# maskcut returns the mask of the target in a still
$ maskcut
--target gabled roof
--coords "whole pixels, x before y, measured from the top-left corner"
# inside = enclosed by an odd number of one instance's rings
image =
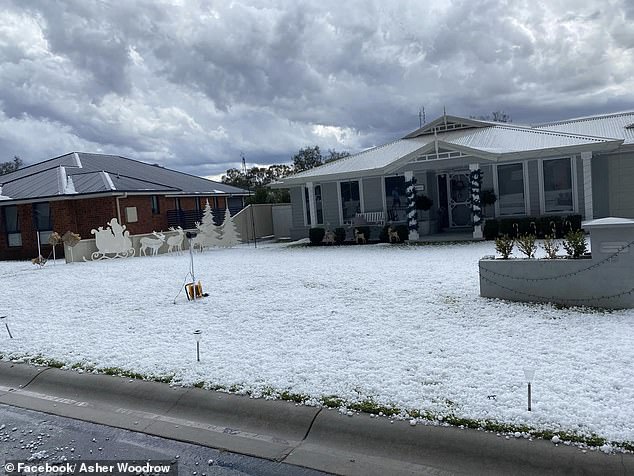
[[[431,122],[424,125],[420,128],[405,136],[404,139],[413,138],[422,135],[454,131],[456,130],[490,126],[492,123],[489,121],[463,118],[456,116],[444,115]]]
[[[0,176],[0,184],[3,200],[24,200],[65,195],[75,195],[101,193],[149,193],[183,195],[248,195],[245,190],[199,177],[115,155],[111,155],[74,152],[23,168],[9,174]]]
[[[299,184],[314,180],[335,180],[361,176],[381,175],[394,172],[410,161],[425,162],[447,160],[468,156],[484,160],[497,161],[544,157],[567,153],[576,153],[580,151],[614,150],[620,146],[623,140],[618,138],[594,137],[586,135],[534,128],[512,124],[468,119],[451,116],[444,116],[398,140],[285,178],[277,186],[287,186],[295,183]],[[436,154],[437,148],[451,152],[442,154]]]
[[[538,129],[554,130],[562,132],[623,139],[625,144],[634,144],[634,111],[615,113],[576,118],[562,121],[545,123],[533,126]]]

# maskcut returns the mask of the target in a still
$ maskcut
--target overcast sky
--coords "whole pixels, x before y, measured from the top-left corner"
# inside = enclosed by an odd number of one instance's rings
[[[634,0],[493,1],[483,0],[254,1],[0,0],[0,162],[19,154],[28,164],[73,151],[114,153],[200,175],[215,175],[239,165],[242,152],[249,165],[287,162],[300,147],[318,145],[323,149],[356,152],[400,137],[418,127],[418,110],[424,106],[428,122],[442,114],[481,115],[504,109],[517,124],[634,109]]]

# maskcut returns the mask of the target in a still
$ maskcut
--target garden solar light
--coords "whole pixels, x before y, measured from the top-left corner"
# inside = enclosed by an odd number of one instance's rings
[[[534,368],[525,368],[524,371],[525,377],[528,384],[528,411],[531,411],[531,382],[534,378],[535,370]]]
[[[6,328],[9,336],[12,340],[13,338],[13,337],[9,328],[7,320],[7,316],[0,316],[0,322],[4,322]]]
[[[200,343],[202,332],[201,330],[195,330],[193,333],[195,337],[196,341],[196,347],[197,357],[197,361],[200,362]]]

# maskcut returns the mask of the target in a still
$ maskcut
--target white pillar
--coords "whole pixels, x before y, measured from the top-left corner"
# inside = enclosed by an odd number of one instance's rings
[[[593,213],[593,201],[592,178],[591,162],[592,160],[592,151],[588,152],[582,152],[581,155],[583,171],[584,208],[584,216],[585,220],[591,220],[594,218]]]
[[[315,196],[314,187],[312,182],[309,182],[305,185],[308,189],[309,207],[311,227],[317,226],[317,220],[316,201]]]
[[[415,192],[413,180],[414,180],[413,171],[404,171],[404,177],[407,184],[408,184],[406,193],[408,197],[407,212],[408,229],[409,229],[408,239],[411,241],[415,241],[419,240],[417,213],[415,206],[416,193]]]
[[[476,212],[481,218],[482,214],[482,208],[480,204],[480,184],[476,187],[471,186],[472,213],[472,218]],[[473,239],[482,239],[483,237],[482,224],[476,225],[474,223],[473,230]],[[470,172],[479,171],[479,163],[471,163],[469,167]]]

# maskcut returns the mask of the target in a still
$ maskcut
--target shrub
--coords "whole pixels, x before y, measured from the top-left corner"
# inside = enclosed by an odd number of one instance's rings
[[[581,230],[568,232],[564,238],[563,246],[567,253],[569,257],[577,259],[587,252],[587,244],[585,238],[585,233]]]
[[[415,204],[416,208],[416,209],[426,211],[430,209],[433,205],[433,201],[426,195],[421,195],[416,198]]]
[[[547,235],[544,240],[542,247],[545,251],[548,258],[550,259],[554,259],[557,257],[557,253],[560,247],[558,242],[551,235]]]
[[[526,234],[517,238],[517,245],[519,250],[529,258],[533,258],[537,247],[535,243],[536,238],[535,235],[530,234]]]
[[[388,238],[388,231],[387,231],[391,225],[385,225],[381,230],[379,233],[379,241],[384,243],[389,241]]]
[[[346,232],[345,228],[339,227],[334,230],[335,236],[335,243],[338,244],[342,244],[345,240],[346,236]]]
[[[396,231],[398,234],[401,241],[402,242],[403,242],[409,239],[409,230],[407,226],[405,225],[399,225],[397,226],[396,227]]]
[[[322,241],[325,235],[325,229],[320,227],[314,227],[309,229],[309,237],[311,244],[320,244]]]
[[[485,229],[484,235],[487,239],[493,239],[499,235],[508,235],[516,238],[523,235],[532,234],[539,238],[543,238],[549,234],[554,238],[561,238],[570,231],[575,231],[581,229],[581,215],[569,215],[567,216],[552,216],[487,219],[485,225],[486,229],[487,225],[492,232],[487,234]],[[495,226],[493,222],[497,222],[497,234],[492,234]]]
[[[480,196],[480,200],[482,205],[486,207],[486,206],[493,205],[497,201],[497,197],[494,192],[493,189],[485,189],[481,191]]]
[[[487,240],[491,240],[498,237],[499,229],[499,221],[494,219],[486,219],[484,224],[483,231],[484,238]]]
[[[509,237],[508,235],[504,235],[501,237],[496,238],[495,243],[495,247],[497,252],[501,254],[502,259],[508,259],[512,251],[514,244],[514,239]]]

